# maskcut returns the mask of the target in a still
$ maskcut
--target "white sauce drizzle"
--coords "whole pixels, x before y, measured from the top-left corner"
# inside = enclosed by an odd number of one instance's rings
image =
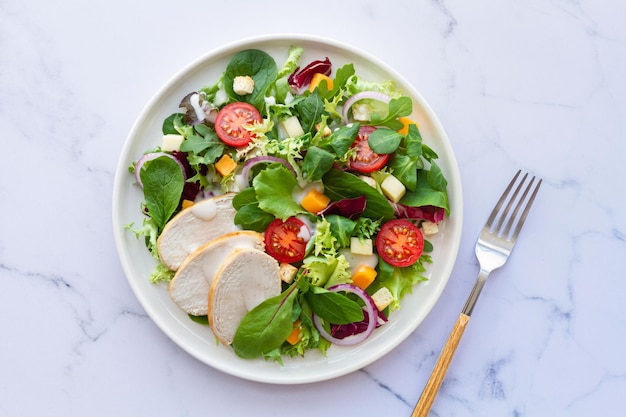
[[[216,217],[217,213],[217,206],[213,200],[207,200],[200,203],[196,203],[191,207],[191,211],[194,216],[204,221],[208,221]]]
[[[196,114],[196,116],[199,121],[203,121],[204,120],[206,116],[202,107],[200,104],[200,98],[199,94],[195,93],[190,98],[190,103],[192,106]]]

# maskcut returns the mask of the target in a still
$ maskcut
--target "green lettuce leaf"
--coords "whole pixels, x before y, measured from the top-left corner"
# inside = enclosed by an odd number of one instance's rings
[[[430,205],[443,208],[449,215],[449,201],[447,191],[447,182],[437,164],[432,160],[430,170],[422,170],[418,171],[416,185],[414,191],[408,191],[400,201],[401,204],[418,207]]]
[[[335,257],[329,255],[325,256],[312,256],[308,257],[303,260],[304,267],[307,269],[307,277],[313,286],[328,288],[337,284],[350,283],[349,263],[343,255]]]
[[[378,274],[375,282],[372,286],[368,287],[368,292],[375,292],[381,287],[386,287],[392,294],[394,299],[389,307],[390,311],[396,310],[400,308],[400,301],[406,294],[411,293],[415,284],[428,280],[422,275],[425,270],[422,261],[430,261],[430,256],[423,256],[416,263],[411,266],[403,268],[394,267],[380,259],[377,268]]]
[[[304,209],[293,200],[292,192],[297,183],[295,176],[284,166],[280,164],[274,164],[259,173],[253,180],[253,186],[256,193],[259,208],[264,211],[284,220],[292,216],[307,213]]]
[[[144,169],[140,170],[140,176],[143,186],[145,203],[149,214],[161,231],[178,208],[185,182],[183,173],[178,163],[169,157],[161,156],[146,164]]]

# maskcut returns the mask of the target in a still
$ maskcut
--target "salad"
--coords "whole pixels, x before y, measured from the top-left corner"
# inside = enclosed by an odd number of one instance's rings
[[[262,235],[263,249],[279,266],[280,292],[245,310],[229,343],[241,358],[267,357],[280,362],[283,355],[296,356],[315,349],[324,353],[332,345],[354,345],[368,338],[400,305],[401,299],[423,280],[433,247],[428,238],[449,213],[447,182],[436,161],[439,155],[424,143],[417,124],[410,119],[413,102],[389,81],[362,80],[351,63],[335,69],[328,57],[301,65],[302,47],[292,46],[282,67],[266,52],[252,48],[235,53],[219,79],[181,98],[180,109],[164,119],[162,146],[145,151],[129,168],[145,197],[141,209],[145,216],[140,228],[126,227],[143,239],[157,263],[150,279],[154,284],[175,282],[177,268],[163,262],[158,243],[163,231],[185,212],[207,200],[231,194],[234,227]],[[190,319],[211,325],[211,317],[190,313]]]

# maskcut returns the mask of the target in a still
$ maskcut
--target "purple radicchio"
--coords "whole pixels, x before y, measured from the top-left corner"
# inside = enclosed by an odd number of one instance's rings
[[[337,214],[355,221],[364,211],[366,207],[366,197],[363,195],[358,197],[344,199],[330,203],[320,214],[323,215]]]
[[[393,206],[396,218],[401,218],[413,220],[426,220],[437,224],[444,220],[445,214],[445,210],[442,208],[429,205],[418,207],[409,206],[399,203],[395,203]]]
[[[179,107],[185,109],[185,122],[191,126],[202,123],[206,120],[213,122],[214,120],[214,113],[216,113],[216,109],[205,99],[205,95],[203,93],[193,92],[186,95],[180,102]]]
[[[352,323],[337,325],[332,325],[330,334],[334,337],[338,339],[343,339],[347,337],[352,336],[364,332],[368,328],[369,320],[369,316],[365,308],[363,311],[364,315],[364,319],[360,322],[356,322]],[[379,327],[388,321],[387,317],[381,312],[375,309],[378,314],[376,328]]]
[[[317,73],[321,73],[327,76],[330,75],[332,68],[332,63],[327,56],[324,60],[317,60],[312,62],[303,68],[297,67],[293,73],[289,75],[288,82],[291,88],[297,91],[303,87],[310,84],[312,77]]]
[[[193,182],[185,181],[183,191],[181,196],[181,200],[187,200],[194,201],[201,190],[199,182]],[[177,151],[172,151],[172,155],[182,164],[185,169],[185,178],[190,178],[194,175],[194,171],[190,165],[187,159],[187,154],[183,152]]]

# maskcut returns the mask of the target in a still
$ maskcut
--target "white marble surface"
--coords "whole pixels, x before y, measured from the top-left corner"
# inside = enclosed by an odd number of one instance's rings
[[[164,415],[171,416],[383,415],[408,417],[478,272],[472,249],[478,231],[506,179],[518,167],[543,177],[544,185],[511,260],[486,286],[431,414],[435,416],[622,416],[626,381],[626,185],[626,76],[626,3],[620,1],[562,0],[412,1],[296,2],[116,1],[103,2],[23,0],[0,0],[0,213],[0,416]],[[158,87],[188,62],[227,41],[273,32],[300,32],[327,36],[365,49],[392,65],[420,90],[443,122],[456,151],[464,186],[465,222],[460,254],[444,295],[424,323],[400,347],[364,369],[328,382],[291,386],[266,385],[226,375],[195,360],[170,341],[146,315],[129,286],[118,261],[111,228],[111,194],[117,159],[134,119]]]

